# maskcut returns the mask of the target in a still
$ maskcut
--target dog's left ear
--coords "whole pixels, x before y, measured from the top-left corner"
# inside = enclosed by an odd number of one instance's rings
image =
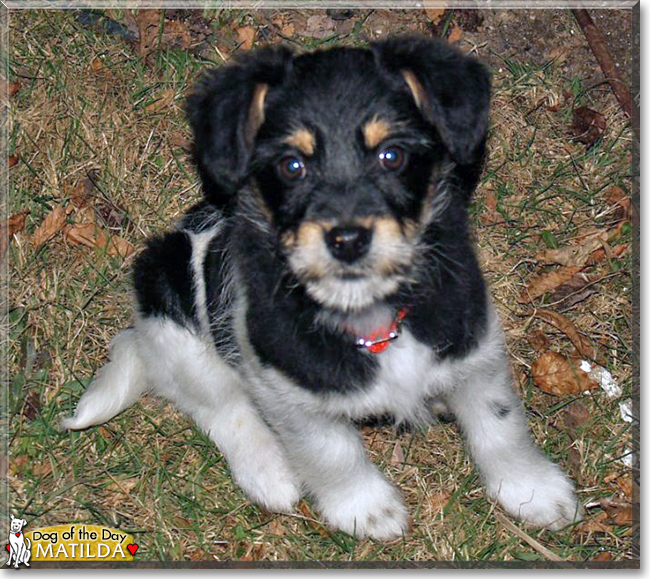
[[[428,121],[434,125],[444,144],[455,161],[463,166],[476,161],[486,136],[490,95],[490,77],[488,71],[481,63],[443,42],[429,39],[405,37],[391,39],[372,45],[380,66],[392,73],[401,77],[411,93],[417,106]]]

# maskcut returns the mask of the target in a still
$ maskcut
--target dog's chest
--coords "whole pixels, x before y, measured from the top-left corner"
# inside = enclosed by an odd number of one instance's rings
[[[351,396],[349,400],[351,414],[362,416],[372,414],[392,414],[398,421],[405,420],[417,421],[421,413],[426,412],[424,402],[427,398],[440,393],[440,386],[450,382],[451,376],[446,376],[445,365],[440,365],[432,349],[428,346],[416,340],[408,330],[404,329],[399,337],[381,354],[367,354],[376,356],[378,368],[373,381],[361,392]]]

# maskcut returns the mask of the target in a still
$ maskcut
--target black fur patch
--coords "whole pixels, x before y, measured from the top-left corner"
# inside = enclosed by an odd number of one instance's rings
[[[180,325],[185,326],[198,323],[195,313],[195,292],[193,287],[191,266],[192,248],[188,235],[181,231],[174,231],[163,236],[150,239],[145,250],[136,260],[134,270],[134,283],[139,311],[142,316],[167,316]]]

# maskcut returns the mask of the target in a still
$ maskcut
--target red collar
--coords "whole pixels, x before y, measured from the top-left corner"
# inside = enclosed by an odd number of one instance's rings
[[[356,341],[357,347],[366,349],[370,353],[378,354],[386,350],[392,341],[398,337],[400,333],[400,328],[404,319],[408,312],[408,308],[404,307],[399,310],[389,327],[381,327],[374,331],[368,336],[359,336]]]

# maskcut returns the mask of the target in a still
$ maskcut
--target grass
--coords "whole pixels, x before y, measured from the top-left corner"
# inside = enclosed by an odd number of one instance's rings
[[[499,524],[453,425],[439,424],[423,432],[397,434],[388,427],[364,431],[369,455],[402,488],[413,517],[413,531],[403,539],[389,543],[361,540],[324,528],[306,500],[294,516],[269,514],[250,504],[231,479],[227,464],[208,438],[181,415],[159,400],[146,398],[105,425],[81,432],[61,433],[55,429],[57,417],[70,413],[84,388],[106,358],[107,344],[131,318],[129,271],[132,258],[110,256],[103,250],[67,244],[60,233],[39,248],[31,243],[30,236],[56,204],[70,205],[74,188],[91,174],[93,205],[118,208],[121,219],[105,218],[103,226],[139,247],[148,235],[164,229],[198,197],[197,183],[184,146],[188,133],[181,109],[183,95],[204,66],[220,62],[217,52],[198,54],[164,47],[144,61],[122,38],[80,25],[70,11],[13,11],[10,16],[9,77],[22,85],[12,100],[7,129],[8,154],[20,155],[20,163],[11,169],[6,215],[29,209],[26,229],[13,238],[7,257],[9,271],[6,317],[8,361],[8,509],[29,520],[29,529],[71,522],[103,524],[134,534],[140,545],[137,560],[369,561],[544,562],[540,552]],[[632,445],[630,425],[620,420],[617,403],[600,392],[563,400],[535,389],[528,370],[537,353],[526,338],[535,329],[543,331],[556,349],[566,352],[570,346],[564,336],[531,317],[531,310],[515,301],[530,275],[540,269],[534,255],[548,247],[561,247],[589,227],[605,227],[611,214],[605,201],[611,184],[630,191],[630,129],[606,87],[585,93],[579,78],[564,78],[553,62],[536,67],[512,58],[495,77],[490,158],[472,210],[481,257],[504,323],[522,398],[528,409],[534,436],[550,456],[580,478],[580,499],[595,506],[601,497],[622,496],[621,483],[632,479],[621,458]],[[607,352],[607,364],[628,397],[632,394],[634,358],[631,303],[631,252],[593,270],[604,277],[595,294],[564,313]],[[631,526],[609,523],[607,532],[584,532],[578,528],[557,532],[526,531],[562,559],[588,562],[604,551],[616,562],[636,558]],[[609,121],[603,139],[588,151],[568,133],[570,105],[550,112],[543,99],[560,98],[562,89],[602,112]],[[221,12],[213,25],[232,51],[236,43],[226,35],[233,25],[261,26],[257,13]],[[348,36],[297,42],[306,48],[337,42],[361,43],[364,14]],[[588,409],[588,419],[575,430],[567,429],[567,409],[578,401]],[[502,222],[485,224],[486,192],[493,192]],[[618,243],[632,241],[629,230]]]

